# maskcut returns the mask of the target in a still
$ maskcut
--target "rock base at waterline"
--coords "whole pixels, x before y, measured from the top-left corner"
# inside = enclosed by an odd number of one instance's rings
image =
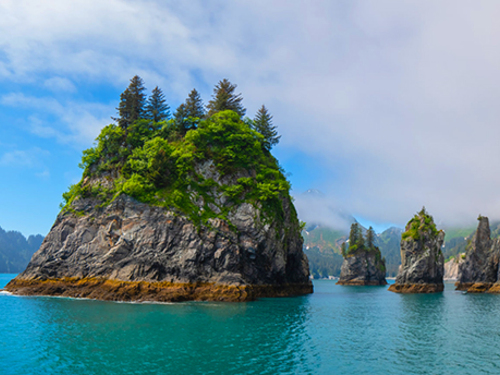
[[[32,280],[14,279],[4,289],[18,295],[25,295],[56,296],[113,301],[142,302],[218,301],[235,302],[251,301],[263,297],[283,297],[307,294],[314,292],[311,284],[261,285],[246,285],[236,286],[211,283],[197,283],[189,284],[161,282],[129,282],[125,281],[88,278],[84,279],[70,278],[62,279]]]
[[[405,293],[409,294],[416,293],[436,293],[441,292],[445,289],[443,284],[392,284],[388,290],[397,293]]]
[[[384,280],[375,281],[375,280],[368,281],[362,280],[340,280],[335,284],[337,285],[352,286],[382,286],[387,285],[387,283],[384,278]]]

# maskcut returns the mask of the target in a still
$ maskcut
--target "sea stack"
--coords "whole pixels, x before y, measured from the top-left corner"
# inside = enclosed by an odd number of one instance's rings
[[[395,283],[389,287],[389,290],[398,293],[433,293],[443,291],[444,259],[441,249],[444,239],[445,233],[441,230],[438,231],[432,217],[423,209],[409,221],[402,235],[401,248],[401,256],[402,262]]]
[[[478,218],[479,223],[476,231],[466,248],[465,260],[459,265],[458,278],[456,284],[456,289],[473,293],[481,293],[489,291],[496,292],[497,287],[492,289],[493,285],[498,279],[498,260],[499,244],[498,240],[493,241],[491,237],[488,217],[480,216]]]
[[[82,160],[83,178],[64,195],[65,203],[51,230],[25,270],[8,284],[5,289],[18,295],[50,295],[121,301],[185,301],[189,300],[246,301],[261,297],[273,297],[305,294],[313,292],[307,259],[302,250],[301,227],[289,193],[290,186],[277,161],[270,153],[271,141],[241,120],[241,114],[231,110],[216,110],[210,116],[194,117],[156,122],[148,118],[131,122],[124,119],[103,129],[95,147],[85,151]]]
[[[371,227],[367,230],[366,241],[363,237],[362,231],[358,223],[354,223],[351,227],[348,246],[344,243],[342,246],[342,253],[344,260],[341,268],[341,272],[339,280],[336,284],[341,285],[370,286],[387,285],[385,277],[386,273],[385,261],[381,256],[380,250],[375,244],[375,233]]]

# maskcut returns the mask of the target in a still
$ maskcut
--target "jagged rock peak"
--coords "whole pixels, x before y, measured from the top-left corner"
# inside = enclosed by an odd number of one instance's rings
[[[488,218],[480,215],[478,218],[478,227],[472,238],[467,245],[465,257],[464,261],[459,265],[458,276],[456,284],[457,290],[462,290],[474,293],[480,293],[489,291],[496,292],[497,287],[492,288],[498,280],[498,263],[499,265],[498,255],[500,247],[498,240],[493,241],[490,237],[491,236],[489,222]]]
[[[401,248],[401,255],[402,263],[395,282],[388,290],[400,293],[428,293],[441,292],[444,288],[443,280],[444,270],[444,258],[441,250],[445,235],[443,230],[437,230],[433,219],[424,208],[408,222],[402,235]]]

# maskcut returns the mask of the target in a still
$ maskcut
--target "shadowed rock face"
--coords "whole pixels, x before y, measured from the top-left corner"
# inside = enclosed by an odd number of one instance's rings
[[[378,250],[366,251],[359,251],[354,254],[346,256],[342,265],[340,277],[337,284],[342,285],[358,285],[362,286],[367,285],[387,285],[387,282],[385,278],[386,271],[384,262],[381,258],[380,251]]]
[[[457,290],[464,290],[477,293],[489,291],[498,279],[498,255],[500,247],[498,240],[493,241],[490,237],[490,232],[489,221],[487,217],[480,217],[478,227],[467,249],[465,260],[459,266],[458,278],[456,284]],[[490,291],[494,293],[496,288]]]
[[[7,285],[6,289],[17,294],[56,295],[112,300],[141,301],[221,300],[226,301],[240,301],[251,300],[261,296],[281,296],[312,293],[312,284],[309,278],[308,262],[302,251],[302,238],[296,220],[292,220],[290,202],[284,201],[283,206],[285,214],[284,225],[280,227],[262,220],[260,210],[247,202],[231,210],[230,219],[235,228],[229,228],[225,221],[215,218],[209,221],[209,226],[196,227],[185,217],[163,208],[143,204],[125,195],[121,196],[105,208],[98,208],[98,201],[89,198],[76,200],[72,207],[81,214],[66,211],[60,214],[39,250],[33,257],[26,270]]]
[[[441,249],[445,235],[443,231],[437,231],[431,217],[430,222],[431,227],[424,225],[426,217],[421,214],[408,223],[406,229],[406,233],[411,230],[413,220],[417,220],[416,224],[420,225],[417,238],[410,236],[404,238],[404,233],[401,245],[401,253],[402,263],[394,285],[390,286],[389,290],[394,292],[403,293],[431,293],[443,291],[444,259]]]

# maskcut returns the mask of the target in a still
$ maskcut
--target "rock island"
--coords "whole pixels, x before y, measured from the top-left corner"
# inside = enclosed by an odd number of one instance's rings
[[[311,293],[313,289],[309,276],[308,261],[302,250],[301,227],[289,193],[290,185],[277,161],[269,151],[278,138],[269,113],[263,105],[254,120],[242,120],[245,110],[241,104],[241,96],[234,94],[235,85],[225,80],[219,82],[206,111],[196,90],[192,91],[185,103],[179,107],[172,119],[162,92],[156,88],[147,102],[141,78],[135,76],[121,98],[117,123],[106,126],[97,139],[95,147],[82,152],[83,178],[65,193],[63,207],[49,233],[25,270],[6,286],[7,290],[19,295],[51,295],[122,301],[182,301],[191,300],[246,301],[261,297],[289,296]]]
[[[441,230],[438,231],[432,217],[423,209],[408,222],[402,235],[401,248],[401,256],[402,262],[395,283],[389,287],[389,290],[398,293],[431,293],[443,291],[444,287],[443,281],[444,269],[444,257],[441,249],[444,239],[445,233]]]
[[[385,260],[381,257],[381,253],[379,249],[375,244],[375,231],[370,227],[367,232],[365,241],[362,230],[358,223],[352,223],[348,245],[343,242],[342,249],[342,254],[344,258],[338,283],[338,285],[352,285],[365,286],[388,285],[385,277],[386,273]]]

